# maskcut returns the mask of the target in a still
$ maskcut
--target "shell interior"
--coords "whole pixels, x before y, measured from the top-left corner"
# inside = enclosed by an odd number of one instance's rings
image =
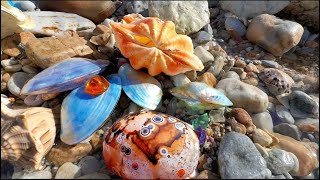
[[[121,81],[123,89],[127,96],[134,102],[140,106],[148,109],[153,110],[157,107],[161,100],[163,93],[161,88],[161,84],[153,77],[143,72],[134,69],[128,64],[123,64],[119,69],[119,76],[121,77]]]
[[[62,104],[61,113],[61,132],[60,137],[63,142],[70,145],[78,143],[90,136],[92,134],[105,122],[112,112],[118,101],[120,97],[121,93],[121,79],[116,75],[111,75],[107,77],[108,82],[109,80],[110,85],[107,91],[102,94],[98,96],[92,96],[84,92],[84,85],[72,91],[64,100]]]

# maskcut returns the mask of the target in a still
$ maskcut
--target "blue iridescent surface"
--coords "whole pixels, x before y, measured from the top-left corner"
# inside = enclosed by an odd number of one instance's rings
[[[65,60],[50,67],[42,71],[27,82],[22,89],[21,92],[22,95],[34,95],[48,93],[56,93],[74,89],[84,84],[87,80],[103,71],[108,64],[109,63],[103,63],[84,58],[71,58]]]
[[[72,91],[63,101],[61,111],[61,130],[60,139],[65,143],[70,145],[79,143],[87,138],[92,134],[105,122],[112,112],[116,105],[120,97],[121,93],[121,81],[120,77],[115,74],[107,77],[106,79],[109,81],[110,85],[107,91],[102,94],[98,96],[92,96],[84,92],[85,85],[82,86]]]
[[[128,64],[123,64],[119,69],[118,75],[121,77],[122,87],[127,96],[134,102],[140,106],[148,109],[153,110],[157,107],[161,100],[163,93],[161,88],[161,84],[153,77],[148,74],[134,69]]]

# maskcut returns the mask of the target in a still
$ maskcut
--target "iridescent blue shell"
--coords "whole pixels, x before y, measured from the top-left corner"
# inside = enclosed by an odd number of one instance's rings
[[[60,139],[65,143],[70,145],[79,143],[87,138],[92,134],[105,122],[112,112],[118,101],[120,97],[121,93],[121,79],[116,75],[111,75],[106,78],[110,82],[109,88],[105,92],[98,96],[92,96],[84,92],[85,85],[82,86],[72,91],[63,101],[61,111],[61,130]]]
[[[22,89],[21,92],[22,95],[33,95],[49,93],[56,93],[74,89],[82,85],[89,79],[95,75],[103,71],[108,64],[109,63],[105,63],[84,58],[71,58],[65,60],[50,67],[42,71],[27,82]]]

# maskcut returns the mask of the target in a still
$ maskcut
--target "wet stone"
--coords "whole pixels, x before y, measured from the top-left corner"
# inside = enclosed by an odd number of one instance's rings
[[[76,165],[73,164],[69,162],[67,162],[63,164],[58,170],[56,174],[55,179],[74,179],[80,176],[81,174],[80,168]]]
[[[291,137],[299,141],[301,140],[300,137],[301,137],[301,133],[297,126],[292,124],[284,123],[280,123],[282,124],[277,124],[279,125],[274,126],[274,132]]]

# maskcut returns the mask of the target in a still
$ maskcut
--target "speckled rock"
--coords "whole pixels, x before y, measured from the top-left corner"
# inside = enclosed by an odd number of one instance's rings
[[[303,118],[310,117],[314,115],[319,113],[319,104],[308,95],[305,93],[301,91],[293,91],[290,96],[290,111],[293,117],[298,118]]]
[[[149,17],[158,17],[163,20],[170,20],[174,22],[176,26],[177,33],[182,34],[189,34],[197,32],[207,24],[209,23],[210,19],[209,20],[210,15],[208,5],[208,1],[149,1],[148,4]]]
[[[231,78],[227,78],[218,82],[216,88],[219,89],[223,90],[228,98],[232,101],[233,105],[233,107],[237,107],[242,108],[249,112],[250,113],[257,113],[266,111],[269,103],[268,96],[262,91],[258,88],[235,79]]]
[[[284,150],[277,149],[273,149],[267,153],[270,155],[266,158],[266,160],[268,169],[270,169],[273,174],[277,174],[278,175],[289,172],[295,167],[295,161],[292,155],[291,155],[292,153],[284,151]]]
[[[269,112],[267,111],[265,112],[264,112],[253,114],[251,116],[253,123],[257,128],[264,129],[268,130],[269,132],[273,132],[273,123],[272,118]]]
[[[222,140],[220,146],[218,156],[218,161],[220,174],[222,179],[233,179],[238,178],[245,179],[249,179],[253,178],[254,179],[265,178],[267,166],[266,168],[266,162],[261,155],[254,145],[250,138],[245,135],[238,133],[234,132],[230,132],[225,135]]]
[[[276,56],[280,56],[289,51],[290,49],[298,44],[302,36],[304,30],[302,26],[297,23],[292,21],[282,20],[272,15],[266,14],[262,14],[252,19],[252,20],[248,27],[247,31],[246,36],[249,41],[254,43]],[[255,8],[258,9],[260,8]]]
[[[279,95],[283,93],[289,93],[293,84],[294,84],[294,81],[289,75],[282,71],[274,68],[265,68],[260,74],[259,72],[259,77],[267,86],[270,92],[275,95]]]

